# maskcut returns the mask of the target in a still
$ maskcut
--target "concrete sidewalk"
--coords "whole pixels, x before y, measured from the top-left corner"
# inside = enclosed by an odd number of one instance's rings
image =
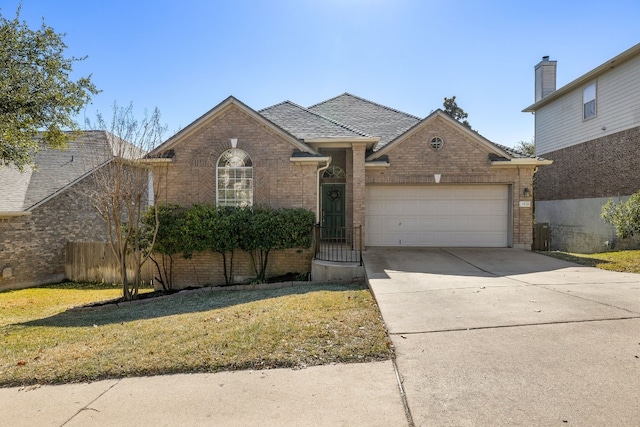
[[[109,380],[85,384],[0,389],[0,427],[34,426],[261,426],[404,426],[407,422],[392,361],[370,363],[327,365],[298,370],[284,369],[257,371],[241,371],[204,374],[177,375]]]
[[[609,272],[565,262],[530,252],[511,249],[417,249],[377,248],[367,250],[364,256],[367,276],[397,351],[397,363],[413,420],[417,426],[500,426],[504,425],[543,426],[569,425],[578,426],[640,426],[640,275]]]

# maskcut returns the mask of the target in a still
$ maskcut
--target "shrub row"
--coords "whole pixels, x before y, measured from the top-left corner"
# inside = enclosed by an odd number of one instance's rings
[[[233,258],[235,250],[241,250],[250,254],[258,281],[265,281],[269,255],[271,251],[293,248],[309,248],[312,242],[312,232],[315,220],[313,212],[301,208],[287,209],[274,209],[266,207],[218,207],[210,205],[198,204],[187,208],[176,205],[167,205],[158,207],[158,216],[159,226],[154,247],[152,260],[156,265],[159,275],[156,279],[166,291],[172,288],[173,276],[173,256],[180,254],[188,259],[196,252],[212,251],[222,254],[225,282],[231,285],[233,278]],[[154,215],[151,210],[145,219],[149,226],[155,222]],[[159,262],[158,256],[163,259]]]

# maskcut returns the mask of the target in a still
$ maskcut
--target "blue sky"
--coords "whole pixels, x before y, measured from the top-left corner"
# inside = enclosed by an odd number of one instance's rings
[[[621,1],[473,0],[444,1],[422,0],[185,0],[181,1],[113,0],[106,1],[66,0],[22,0],[21,18],[33,26],[39,26],[42,18],[58,32],[66,33],[67,54],[89,57],[75,66],[77,77],[90,74],[101,91],[84,113],[93,120],[97,111],[109,116],[114,101],[123,106],[132,102],[137,115],[157,107],[168,127],[167,138],[231,95],[257,110],[287,100],[308,106],[346,92],[421,117],[442,106],[443,98],[455,95],[459,106],[468,113],[471,125],[489,140],[509,146],[533,138],[533,115],[520,112],[534,101],[534,66],[545,54],[558,61],[558,88],[640,42],[640,3],[636,0]],[[0,13],[13,19],[19,0],[1,0]]]

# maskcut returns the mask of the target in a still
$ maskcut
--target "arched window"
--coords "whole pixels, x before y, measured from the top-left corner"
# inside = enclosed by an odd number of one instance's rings
[[[253,203],[253,170],[251,158],[244,150],[233,148],[224,152],[220,157],[217,163],[217,195],[216,197],[218,206],[251,206]]]
[[[345,173],[343,169],[338,166],[332,165],[324,171],[323,176],[323,178],[345,178]]]

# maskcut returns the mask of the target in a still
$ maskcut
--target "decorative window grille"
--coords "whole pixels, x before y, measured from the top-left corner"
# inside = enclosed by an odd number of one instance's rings
[[[340,167],[338,166],[332,165],[323,172],[323,178],[345,178],[345,174],[344,170]]]
[[[440,150],[443,148],[444,144],[444,140],[440,137],[433,137],[430,142],[430,145],[432,149],[436,150]]]
[[[217,191],[216,200],[218,206],[252,206],[253,202],[253,172],[252,161],[250,157],[244,150],[233,148],[224,152],[220,157],[217,163]]]

